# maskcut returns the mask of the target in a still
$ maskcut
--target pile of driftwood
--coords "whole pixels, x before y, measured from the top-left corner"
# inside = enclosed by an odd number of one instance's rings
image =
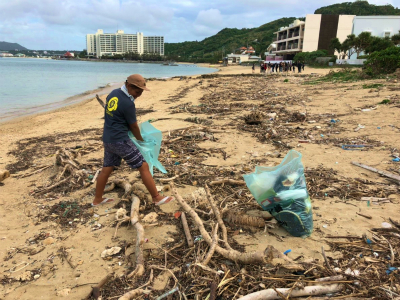
[[[312,300],[324,295],[341,299],[367,299],[377,297],[384,299],[398,296],[400,292],[398,280],[400,224],[393,220],[384,228],[373,229],[368,236],[327,236],[326,240],[331,246],[331,252],[340,251],[344,254],[339,260],[328,257],[322,247],[321,252],[321,260],[302,258],[291,259],[270,245],[261,251],[247,252],[238,249],[230,234],[232,233],[231,224],[263,230],[268,224],[264,218],[251,216],[238,211],[228,205],[215,200],[207,184],[205,186],[205,193],[198,195],[197,199],[185,199],[178,193],[174,183],[170,182],[171,189],[182,210],[180,217],[182,231],[178,238],[182,241],[160,250],[166,255],[150,254],[151,259],[146,261],[143,248],[146,224],[141,223],[140,211],[143,211],[139,197],[131,193],[131,216],[119,216],[118,222],[130,221],[136,229],[134,266],[121,277],[110,274],[98,286],[94,287],[87,299],[91,296],[124,300],[131,299],[162,299],[168,296],[172,299],[235,299],[239,298],[247,300],[262,299],[288,299],[298,297],[307,297]],[[154,278],[162,273],[168,274],[169,279],[163,291],[153,289]],[[116,181],[128,194],[135,189],[127,183]],[[208,201],[209,212],[198,209],[200,200]],[[228,184],[237,184],[232,179]],[[127,293],[126,286],[132,287]]]

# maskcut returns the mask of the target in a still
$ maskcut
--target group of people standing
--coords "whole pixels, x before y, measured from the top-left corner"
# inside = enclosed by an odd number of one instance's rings
[[[304,62],[299,62],[301,61],[295,62],[289,62],[281,61],[283,62],[279,62],[271,63],[272,62],[264,63],[262,62],[260,65],[260,73],[267,73],[269,74],[274,72],[278,73],[278,72],[282,73],[284,72],[288,73],[289,71],[295,73],[297,68],[299,74],[303,70],[304,72],[304,66],[305,66]],[[253,72],[254,74],[255,69],[255,65],[254,63],[252,67]]]

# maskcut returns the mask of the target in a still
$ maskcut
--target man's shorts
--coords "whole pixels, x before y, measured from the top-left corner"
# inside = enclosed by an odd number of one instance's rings
[[[131,140],[125,140],[125,141],[114,143],[104,143],[104,161],[103,166],[106,167],[116,166],[120,166],[122,158],[131,168],[136,169],[142,166],[145,161],[142,155],[135,145]]]

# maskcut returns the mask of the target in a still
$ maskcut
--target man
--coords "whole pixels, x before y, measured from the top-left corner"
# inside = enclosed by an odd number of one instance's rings
[[[96,206],[114,201],[114,199],[102,198],[104,189],[108,179],[114,168],[120,165],[122,158],[133,169],[138,169],[140,173],[142,180],[152,197],[154,205],[161,205],[170,202],[174,198],[161,196],[158,192],[148,166],[140,152],[128,136],[128,132],[131,131],[135,138],[140,141],[143,141],[137,121],[136,117],[135,100],[141,95],[144,90],[149,91],[146,87],[145,79],[139,74],[135,74],[128,77],[124,85],[120,88],[114,90],[108,95],[105,108],[105,117],[103,137],[104,149],[104,158],[103,167],[97,179],[96,191],[92,206]]]

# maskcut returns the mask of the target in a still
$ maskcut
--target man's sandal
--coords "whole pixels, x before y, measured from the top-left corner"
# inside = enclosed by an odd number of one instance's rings
[[[113,199],[111,198],[106,198],[102,200],[103,201],[97,204],[93,204],[92,202],[92,205],[91,203],[92,207],[96,207],[101,205],[110,203],[116,200]]]
[[[156,202],[152,202],[157,206],[160,206],[168,203],[174,200],[174,198],[169,196],[167,196],[162,199]],[[153,201],[155,197],[160,196],[158,195],[154,197],[153,196]]]

